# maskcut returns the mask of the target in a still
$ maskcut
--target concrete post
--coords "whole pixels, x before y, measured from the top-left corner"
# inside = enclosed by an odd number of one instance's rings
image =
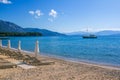
[[[11,47],[11,43],[9,39],[8,41],[8,46],[7,46],[9,50]]]
[[[39,41],[36,41],[35,48],[35,56],[37,59],[37,55],[39,54]]]
[[[0,47],[2,47],[2,40],[0,40]]]
[[[21,41],[18,41],[18,51],[21,51]]]

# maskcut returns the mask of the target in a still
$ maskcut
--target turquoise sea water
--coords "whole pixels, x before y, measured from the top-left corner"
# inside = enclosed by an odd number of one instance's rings
[[[17,48],[18,42],[18,40],[21,40],[22,49],[25,50],[30,51],[34,51],[35,43],[36,40],[39,40],[40,51],[42,55],[46,55],[54,57],[57,57],[69,60],[78,61],[82,61],[94,63],[101,64],[111,65],[114,66],[119,66],[120,68],[120,37],[114,36],[109,36],[99,37],[96,39],[84,39],[81,37],[69,37],[65,36],[67,37],[12,37],[10,38],[11,42],[11,45],[13,48]],[[8,41],[4,40],[3,43],[4,46],[6,46]]]

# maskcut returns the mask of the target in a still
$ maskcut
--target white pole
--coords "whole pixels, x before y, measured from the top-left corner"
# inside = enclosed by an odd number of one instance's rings
[[[21,51],[21,41],[19,41],[18,44],[18,51]]]
[[[2,40],[0,40],[0,47],[2,47]]]
[[[11,44],[9,39],[8,41],[8,49],[12,48],[11,47]]]
[[[39,41],[36,41],[35,50],[35,56],[37,59],[37,54],[39,54]]]

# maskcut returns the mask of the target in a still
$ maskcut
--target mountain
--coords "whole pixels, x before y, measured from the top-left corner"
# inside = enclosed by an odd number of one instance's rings
[[[60,33],[51,31],[49,30],[44,29],[32,28],[25,28],[23,29],[27,32],[38,32],[42,33],[43,36],[65,36],[65,34]]]
[[[77,32],[67,33],[67,35],[74,36],[81,36],[87,34],[94,34],[98,36],[103,36],[116,35],[120,35],[120,31],[116,31],[108,30],[103,30],[105,31],[93,32],[89,33],[91,32],[87,33],[88,32],[80,32],[82,31]]]
[[[11,22],[0,20],[0,32],[24,32],[24,29],[21,27]]]
[[[15,24],[11,22],[0,20],[0,32],[37,32],[42,33],[43,36],[65,36],[65,34],[60,34],[62,33],[55,32],[48,30],[44,29],[32,28],[23,28],[18,25]]]
[[[107,35],[105,36],[110,35],[116,35],[120,34],[120,31],[116,31],[108,30],[103,30],[105,31],[100,31],[94,34],[99,35]]]
[[[78,32],[74,32],[68,33],[65,34],[71,36],[69,35],[73,36],[71,35],[76,36],[81,36],[85,34],[87,34],[87,32],[79,31]]]
[[[118,37],[119,36],[120,38],[120,34],[115,34],[111,36],[117,36]]]

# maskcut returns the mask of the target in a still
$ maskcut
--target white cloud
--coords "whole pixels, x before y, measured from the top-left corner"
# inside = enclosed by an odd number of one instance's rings
[[[7,4],[11,4],[12,2],[8,0],[0,0],[0,3]]]
[[[49,12],[49,16],[51,16],[55,18],[57,17],[57,12],[53,9]]]
[[[37,16],[42,16],[43,14],[40,10],[36,10],[35,12]]]
[[[51,16],[51,18],[48,18],[48,21],[53,22],[57,16],[58,13],[56,13],[58,12],[53,9],[51,9],[50,13],[49,11],[49,16]]]
[[[29,14],[33,15],[35,18],[38,18],[44,14],[39,10],[34,10],[36,11],[29,11]]]
[[[30,11],[28,12],[32,15],[34,15],[34,11]]]

